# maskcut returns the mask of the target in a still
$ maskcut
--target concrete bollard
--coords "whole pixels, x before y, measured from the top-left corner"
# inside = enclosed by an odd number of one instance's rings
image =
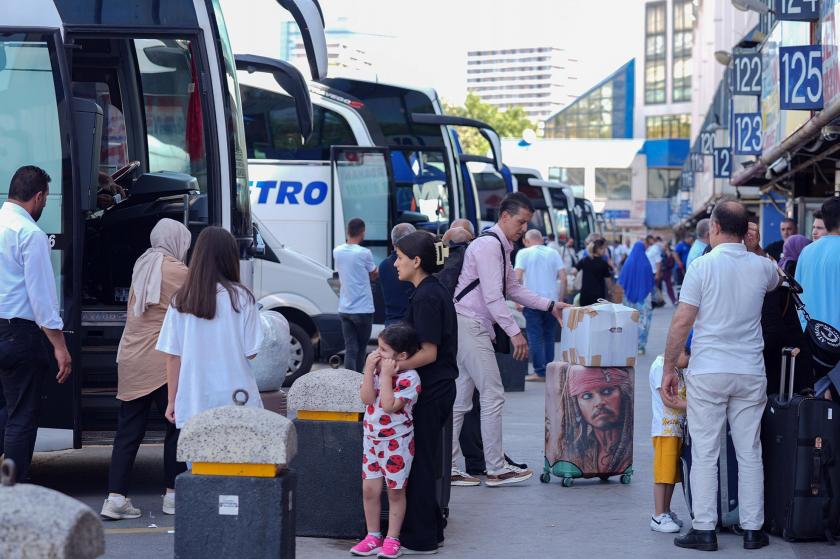
[[[297,535],[336,538],[357,538],[364,534],[365,526],[362,498],[361,460],[362,454],[362,422],[364,408],[359,396],[363,375],[347,369],[326,369],[308,373],[293,384],[288,395],[289,410],[297,415],[294,421],[300,443],[300,450],[291,465],[299,472],[299,500],[297,510]]]
[[[47,558],[52,559],[90,559],[102,556],[105,552],[104,528],[98,514],[82,503],[54,490],[30,484],[14,484],[14,463],[10,460],[4,460],[0,475],[0,557],[7,559]]]
[[[179,475],[176,481],[178,512],[175,519],[175,557],[181,559],[227,556],[241,558],[295,558],[296,474],[287,468],[297,451],[297,439],[294,425],[285,417],[263,409],[243,406],[249,395],[243,390],[238,390],[232,395],[236,404],[208,410],[190,419],[181,431],[177,454],[178,460],[192,463],[192,471]]]

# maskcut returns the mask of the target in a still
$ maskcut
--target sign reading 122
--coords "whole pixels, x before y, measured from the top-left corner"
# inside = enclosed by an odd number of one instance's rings
[[[733,153],[740,155],[760,155],[762,147],[762,118],[760,113],[742,113],[738,114],[734,114],[733,133],[734,145]]]
[[[811,110],[823,108],[822,53],[822,47],[818,45],[805,45],[807,46],[780,47],[780,89],[781,97],[780,108],[784,110]]]

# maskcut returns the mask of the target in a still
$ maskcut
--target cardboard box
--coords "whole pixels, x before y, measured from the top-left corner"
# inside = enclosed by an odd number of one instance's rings
[[[561,359],[573,364],[592,367],[634,367],[638,348],[638,325],[640,316],[637,310],[619,304],[607,303],[601,303],[585,307],[571,307],[563,309],[563,325],[561,339]]]

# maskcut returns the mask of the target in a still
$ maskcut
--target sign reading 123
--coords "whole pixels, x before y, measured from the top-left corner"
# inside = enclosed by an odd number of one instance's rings
[[[822,53],[822,47],[818,45],[805,45],[807,46],[780,47],[780,89],[781,97],[780,108],[784,110],[811,110],[823,108]]]
[[[762,147],[762,118],[760,113],[742,113],[738,114],[734,114],[733,131],[734,148],[733,153],[741,155],[760,155]]]

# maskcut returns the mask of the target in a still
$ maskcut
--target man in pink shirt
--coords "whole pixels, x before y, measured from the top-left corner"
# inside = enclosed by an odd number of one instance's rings
[[[502,409],[504,402],[504,391],[493,345],[495,337],[493,324],[498,324],[511,339],[514,358],[525,361],[528,357],[528,345],[506,302],[507,297],[527,308],[551,312],[560,320],[562,307],[569,305],[536,295],[520,285],[512,268],[510,256],[514,243],[524,236],[535,208],[523,193],[513,193],[506,196],[499,206],[499,221],[488,231],[498,238],[488,235],[477,238],[468,247],[455,293],[458,318],[458,360],[459,375],[456,381],[457,393],[453,413],[454,418],[452,484],[464,486],[479,485],[481,480],[468,475],[457,466],[461,458],[459,439],[465,413],[471,409],[474,389],[479,390],[481,407],[481,428],[487,472],[487,486],[497,486],[525,481],[533,475],[531,470],[519,468],[505,461],[502,443]]]

